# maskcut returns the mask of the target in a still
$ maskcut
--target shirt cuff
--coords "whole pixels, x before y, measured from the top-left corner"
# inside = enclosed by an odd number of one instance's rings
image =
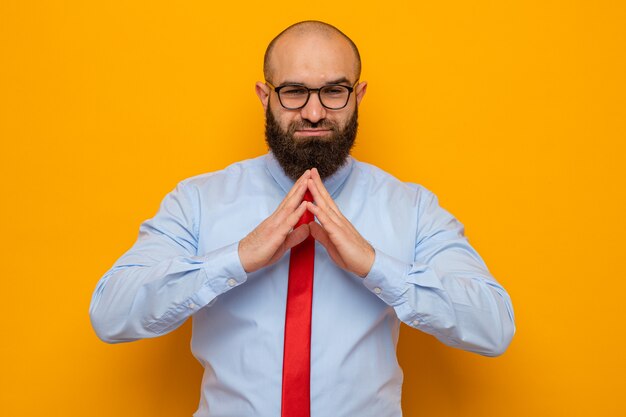
[[[422,330],[432,332],[427,319],[414,308],[415,303],[408,300],[414,298],[420,292],[419,288],[431,290],[443,290],[441,283],[435,272],[428,265],[418,263],[408,264],[375,249],[376,255],[374,263],[369,273],[363,280],[365,286],[384,302],[394,308],[399,320],[414,328],[418,328]]]
[[[386,254],[375,248],[375,259],[370,271],[363,280],[364,285],[378,297],[390,306],[395,306],[403,302],[402,297],[404,293],[408,290],[409,284],[406,279],[411,265],[396,259]]]
[[[205,283],[197,293],[194,298],[199,306],[205,306],[215,299],[218,295],[222,294],[244,283],[247,279],[247,274],[242,265],[239,256],[238,251],[239,241],[224,247],[213,251],[202,257],[204,262],[202,269],[205,275]]]

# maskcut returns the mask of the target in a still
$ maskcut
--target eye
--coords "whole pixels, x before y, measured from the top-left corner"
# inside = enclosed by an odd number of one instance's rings
[[[308,90],[305,88],[297,86],[286,86],[280,90],[280,94],[286,97],[296,97],[305,96],[308,94]]]
[[[324,87],[323,92],[324,94],[329,95],[341,95],[345,94],[348,90],[345,87],[341,86],[326,86],[328,87]]]

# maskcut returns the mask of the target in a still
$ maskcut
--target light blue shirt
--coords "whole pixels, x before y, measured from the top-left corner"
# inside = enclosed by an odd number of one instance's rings
[[[316,243],[311,346],[311,417],[400,417],[402,373],[395,356],[400,322],[434,336],[447,345],[489,356],[499,355],[506,349],[515,331],[513,312],[509,296],[490,274],[481,258],[465,239],[463,225],[440,206],[434,194],[419,185],[402,182],[373,166],[349,158],[347,164],[323,182],[343,214],[375,249],[375,262],[365,280],[334,265],[321,243]],[[188,317],[193,317],[192,352],[205,368],[197,417],[280,416],[284,324],[289,256],[288,251],[278,263],[252,273],[245,273],[238,256],[238,242],[275,210],[293,184],[271,154],[231,165],[223,170],[186,179],[165,197],[156,216],[141,225],[138,240],[98,282],[89,308],[93,325],[100,339],[113,343],[159,336],[178,328]]]

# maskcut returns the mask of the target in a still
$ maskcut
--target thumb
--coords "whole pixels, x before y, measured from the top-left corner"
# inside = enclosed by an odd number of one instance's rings
[[[287,236],[284,242],[284,246],[285,250],[291,249],[293,247],[304,241],[308,237],[310,233],[310,229],[308,224],[304,224],[291,231]]]
[[[346,267],[345,262],[344,262],[335,245],[331,240],[326,230],[322,226],[315,222],[309,224],[311,235],[314,239],[322,244],[326,250],[333,261],[340,267],[345,269]]]
[[[309,224],[310,232],[314,239],[318,241],[328,250],[331,245],[330,239],[327,233],[321,225],[320,226],[317,222],[313,222]]]

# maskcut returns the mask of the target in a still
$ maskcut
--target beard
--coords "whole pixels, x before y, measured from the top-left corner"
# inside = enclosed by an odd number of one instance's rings
[[[267,145],[289,178],[295,181],[308,169],[317,168],[322,179],[329,177],[342,167],[346,162],[355,141],[358,125],[358,112],[356,106],[352,115],[344,127],[340,128],[336,123],[324,118],[315,124],[306,120],[290,123],[287,132],[283,130],[273,115],[268,106],[266,112],[266,124],[265,133]],[[304,137],[296,139],[293,134],[300,129],[315,129],[313,128],[330,129],[330,133],[324,137]]]

